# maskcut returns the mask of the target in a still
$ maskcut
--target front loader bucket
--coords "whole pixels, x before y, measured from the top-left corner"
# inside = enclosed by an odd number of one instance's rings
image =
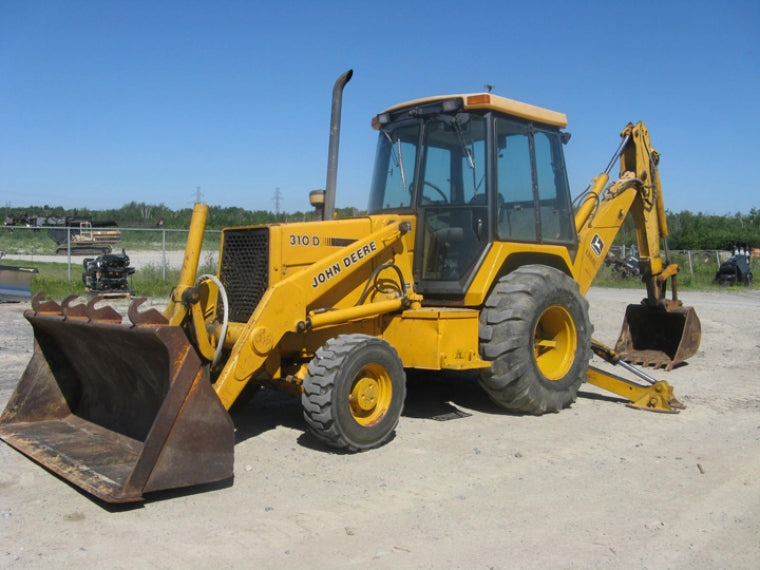
[[[635,305],[628,305],[622,329],[614,351],[622,360],[635,364],[669,370],[674,366],[685,361],[696,353],[701,340],[701,324],[694,309],[680,304],[668,304],[667,308],[652,308],[643,304]]]
[[[134,303],[129,312],[133,325],[121,324],[121,316],[109,307],[95,309],[93,304],[68,306],[69,298],[60,306],[53,302],[33,302],[34,309],[24,314],[34,328],[34,354],[0,418],[0,438],[68,481],[104,501],[116,503],[140,501],[147,492],[214,482],[232,477],[234,432],[232,421],[210,385],[208,373],[180,327],[167,325],[165,317],[153,309],[139,314]]]

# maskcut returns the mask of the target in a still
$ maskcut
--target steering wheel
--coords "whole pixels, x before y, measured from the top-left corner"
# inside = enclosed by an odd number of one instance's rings
[[[211,281],[216,285],[222,304],[222,320],[218,343],[214,348],[214,356],[211,363],[212,369],[219,362],[223,349],[223,344],[227,331],[229,323],[229,303],[227,293],[221,281],[214,275],[206,274],[198,276],[195,286],[200,286],[207,281]],[[206,315],[206,319],[207,323],[215,321],[214,315]],[[204,306],[204,314],[206,309]]]
[[[448,199],[445,194],[439,187],[432,183],[426,180],[424,181],[423,182],[423,186],[429,186],[435,190],[441,197],[444,203],[448,203]]]

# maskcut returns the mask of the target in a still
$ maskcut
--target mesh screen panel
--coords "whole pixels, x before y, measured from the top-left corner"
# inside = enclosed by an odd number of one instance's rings
[[[246,228],[225,231],[220,267],[220,279],[227,292],[229,303],[229,317],[231,322],[247,322],[268,287],[269,255],[269,232],[267,228]]]

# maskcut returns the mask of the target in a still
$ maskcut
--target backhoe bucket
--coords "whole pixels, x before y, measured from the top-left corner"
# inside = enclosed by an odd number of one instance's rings
[[[635,305],[628,305],[622,329],[614,351],[622,360],[635,364],[670,370],[674,366],[685,361],[696,353],[701,340],[701,325],[694,308],[672,303],[665,308],[652,308],[643,304]]]
[[[180,327],[168,325],[166,319],[154,309],[139,314],[134,303],[129,310],[132,326],[121,323],[121,316],[112,307],[94,308],[95,299],[86,305],[69,306],[70,298],[60,306],[50,301],[41,304],[37,297],[25,315],[34,328],[34,354],[0,419],[0,438],[53,472],[103,501],[117,503],[140,501],[147,492],[215,482],[232,477],[234,433],[232,421],[211,387],[208,373]]]

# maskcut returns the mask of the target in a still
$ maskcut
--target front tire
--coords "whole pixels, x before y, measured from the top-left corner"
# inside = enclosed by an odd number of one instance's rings
[[[491,368],[481,373],[480,383],[492,400],[507,410],[524,413],[539,414],[558,411],[574,402],[580,385],[586,380],[588,364],[591,357],[591,326],[588,315],[588,302],[580,293],[576,282],[559,270],[541,265],[528,265],[519,268],[500,280],[488,298],[480,318],[480,344],[483,357],[492,362]]]
[[[387,441],[397,426],[401,413],[406,393],[406,375],[401,361],[395,349],[383,339],[361,334],[348,334],[333,338],[317,351],[310,363],[303,385],[302,403],[305,419],[312,433],[321,441],[332,447],[354,451],[358,451],[378,447]]]

